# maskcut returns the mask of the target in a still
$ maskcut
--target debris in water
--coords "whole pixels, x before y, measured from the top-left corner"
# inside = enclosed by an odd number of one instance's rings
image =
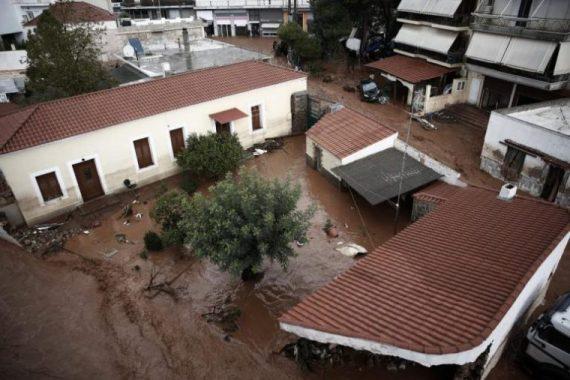
[[[261,149],[254,149],[253,155],[255,156],[259,156],[264,154],[267,153],[267,150]]]
[[[305,246],[303,245],[305,244],[297,240],[295,240],[296,245],[299,247]]]
[[[350,257],[354,257],[361,254],[366,254],[368,251],[363,247],[354,243],[348,243],[340,245],[335,249],[339,252],[345,256]]]
[[[110,258],[117,254],[118,252],[118,250],[114,249],[108,252],[105,252],[104,255],[105,258]]]
[[[208,312],[201,315],[209,323],[214,323],[220,326],[225,333],[231,333],[236,331],[239,329],[239,325],[237,324],[237,320],[241,315],[241,310],[236,306],[230,304],[232,298],[227,297],[224,302],[218,305],[213,305]]]
[[[43,255],[61,250],[64,246],[65,242],[71,237],[82,232],[82,229],[76,228],[64,228],[62,223],[50,223],[16,231],[14,234],[14,238],[28,251],[35,254]]]
[[[139,212],[139,214],[138,212],[135,216],[136,219],[141,220],[142,220],[142,218],[143,214]]]
[[[130,241],[126,236],[125,234],[115,234],[115,238],[117,242],[127,244],[134,244],[134,242]]]

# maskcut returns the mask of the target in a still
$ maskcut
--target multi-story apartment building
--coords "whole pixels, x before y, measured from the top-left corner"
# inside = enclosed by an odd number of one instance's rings
[[[292,13],[296,8],[298,20],[302,25],[304,30],[308,30],[313,17],[311,11],[309,0],[196,0],[196,10],[197,16],[209,24],[208,30],[210,34],[224,36],[247,35],[274,36],[279,26],[289,20]]]
[[[120,11],[124,14],[128,15],[132,18],[139,19],[161,19],[159,18],[172,19],[182,18],[186,19],[195,17],[195,13],[194,8],[195,4],[195,0],[123,0],[122,2],[114,0],[113,5],[120,4]]]
[[[488,109],[495,109],[528,104],[568,96],[567,89],[570,77],[570,0],[482,0],[473,14],[471,27],[473,31],[466,54],[467,69],[473,76],[472,86],[478,106]]]
[[[414,93],[421,93],[423,97],[415,111],[424,112],[433,112],[453,103],[466,102],[469,91],[463,61],[470,34],[470,17],[476,5],[476,0],[402,0],[397,9],[397,20],[402,24],[394,40],[394,51],[397,55],[369,64],[368,67],[379,70],[384,77],[393,82],[393,99],[411,106]]]

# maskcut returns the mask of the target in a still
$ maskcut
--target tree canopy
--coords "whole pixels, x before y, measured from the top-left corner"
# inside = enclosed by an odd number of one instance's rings
[[[99,61],[100,51],[95,42],[95,32],[86,25],[79,24],[69,27],[55,18],[47,9],[39,17],[35,33],[30,33],[26,46],[28,58],[28,68],[26,74],[28,78],[27,88],[31,94],[29,101],[42,101],[66,97],[108,88],[114,85],[114,81]]]
[[[278,37],[287,44],[288,47],[292,49],[293,59],[296,65],[302,65],[320,58],[322,54],[321,46],[316,38],[312,37],[306,32],[295,22],[289,22],[282,25],[278,30]]]
[[[239,165],[243,158],[244,154],[243,148],[236,134],[222,133],[209,133],[211,134],[201,135],[192,134],[187,140],[187,144],[185,150],[178,155],[177,162],[183,169],[187,170],[196,177],[204,179],[216,179],[222,177],[228,172],[236,169]]]
[[[283,268],[287,268],[288,259],[296,254],[291,246],[292,241],[307,242],[306,233],[314,210],[310,208],[303,211],[297,209],[297,203],[300,197],[300,187],[292,185],[289,180],[267,180],[262,178],[255,172],[243,169],[237,177],[229,173],[224,180],[211,187],[209,197],[198,193],[194,195],[190,210],[179,224],[185,235],[185,241],[190,244],[197,256],[208,258],[223,270],[237,275],[259,270],[264,258],[267,257],[280,263]]]

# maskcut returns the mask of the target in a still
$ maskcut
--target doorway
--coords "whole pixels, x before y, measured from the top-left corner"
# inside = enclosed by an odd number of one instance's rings
[[[317,171],[320,171],[322,167],[322,148],[321,148],[316,145],[314,145],[314,166]]]
[[[541,198],[553,203],[555,201],[564,177],[565,173],[565,169],[550,163],[547,176],[545,180],[541,194]]]
[[[84,203],[85,202],[98,197],[104,195],[104,191],[98,174],[96,164],[94,159],[83,161],[72,166]]]

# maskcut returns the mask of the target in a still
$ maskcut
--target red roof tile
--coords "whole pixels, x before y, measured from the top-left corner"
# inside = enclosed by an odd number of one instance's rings
[[[395,236],[334,280],[311,295],[283,315],[279,322],[348,337],[360,338],[422,353],[455,353],[477,347],[486,339],[511,306],[528,280],[567,232],[570,219],[568,211],[548,203],[518,197],[510,201],[497,200],[497,192],[468,186],[459,190],[430,213]]]
[[[427,186],[423,189],[413,194],[413,198],[423,201],[430,202],[438,204],[445,201],[462,189],[462,187],[451,185],[446,183],[442,181],[437,181]]]
[[[52,15],[59,21],[65,24],[69,24],[91,22],[115,21],[115,16],[110,12],[92,4],[80,1],[74,1],[72,2],[60,2],[50,5],[49,10]],[[27,22],[23,26],[37,26],[40,15]]]
[[[37,104],[0,118],[0,154],[16,151],[138,119],[243,92],[305,77],[305,74],[258,61],[247,61],[230,65],[195,71],[133,85],[115,88]]]
[[[337,111],[329,113],[325,115],[310,129],[305,134],[320,146],[339,158],[344,158],[398,132],[382,124],[375,120],[353,110],[347,108],[343,108]]]
[[[209,115],[212,119],[222,124],[223,124],[243,118],[248,116],[247,114],[236,108],[232,108],[227,110],[216,113]]]
[[[391,57],[386,58],[364,65],[367,67],[379,70],[413,84],[419,83],[431,79],[440,77],[456,69],[449,68],[426,62],[425,60],[418,58],[414,58],[402,55],[396,55]]]

